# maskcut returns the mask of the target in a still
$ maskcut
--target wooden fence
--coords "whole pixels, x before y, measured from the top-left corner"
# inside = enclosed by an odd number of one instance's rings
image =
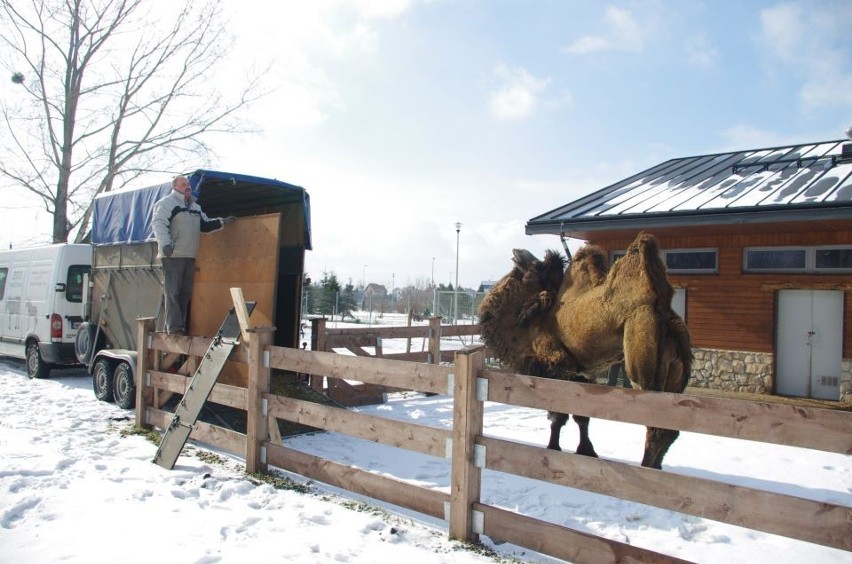
[[[249,365],[248,388],[216,385],[209,400],[249,411],[246,435],[203,423],[196,424],[190,437],[245,458],[247,473],[275,467],[447,521],[450,538],[474,541],[482,534],[569,561],[678,562],[677,558],[596,536],[482,503],[480,497],[483,468],[496,470],[844,550],[852,551],[852,508],[616,462],[573,455],[483,435],[484,401],[489,401],[626,422],[852,455],[852,413],[772,404],[625,389],[545,379],[484,369],[482,348],[457,351],[455,367],[294,349],[271,346],[271,333],[255,329],[248,345],[240,345],[231,358]],[[453,395],[453,424],[450,430],[399,421],[269,394],[269,373],[274,369],[368,382],[372,384]],[[450,494],[436,491],[301,452],[269,439],[269,418],[279,418],[441,458],[451,458]],[[167,352],[201,356],[211,340],[191,337],[168,338],[152,333],[153,321],[141,320],[139,330],[139,360],[137,370],[137,425],[166,429],[172,415],[155,407],[158,393],[185,391],[190,377],[162,372],[157,360]]]
[[[432,364],[444,362],[453,362],[456,349],[442,349],[442,339],[480,335],[480,325],[441,325],[442,317],[430,317],[428,325],[397,327],[385,326],[348,328],[329,328],[325,318],[312,319],[311,350],[329,352],[344,350],[357,356],[403,360]],[[341,405],[349,407],[382,403],[384,394],[392,389],[367,383],[352,383],[353,378],[342,379],[311,375],[310,380],[311,387],[326,394],[330,398]],[[404,339],[408,341],[405,352],[386,352],[383,347],[383,340]],[[411,343],[413,338],[424,345],[420,351],[412,350]]]

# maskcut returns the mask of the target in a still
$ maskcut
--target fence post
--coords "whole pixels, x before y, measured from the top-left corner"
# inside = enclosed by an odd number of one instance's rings
[[[311,344],[311,350],[316,351],[326,351],[326,345],[327,341],[326,332],[326,318],[316,318],[311,321],[312,325]],[[323,382],[324,376],[311,374],[310,377],[310,387],[322,393],[323,391]]]
[[[150,359],[150,351],[148,348],[148,335],[154,330],[156,318],[139,318],[137,324],[137,355],[135,371],[136,397],[135,423],[137,427],[148,429],[152,427],[146,424],[146,400],[151,395],[148,391],[147,382],[147,373],[149,369]]]
[[[441,322],[442,318],[439,316],[430,317],[429,324],[430,329],[429,336],[429,351],[431,358],[431,364],[439,365],[441,361],[441,350],[440,346],[441,342]]]
[[[269,392],[270,369],[267,360],[266,349],[272,342],[273,328],[253,328],[249,342],[248,359],[247,420],[246,455],[246,472],[250,474],[259,471],[267,471],[266,457],[262,453],[263,443],[269,439],[269,427],[267,411],[264,407],[264,394]]]
[[[474,542],[478,539],[478,534],[473,529],[473,503],[479,501],[481,485],[481,469],[475,460],[476,438],[483,432],[484,400],[478,399],[477,388],[477,380],[484,363],[484,346],[457,352],[455,356],[454,401],[453,414],[449,535],[451,539]]]

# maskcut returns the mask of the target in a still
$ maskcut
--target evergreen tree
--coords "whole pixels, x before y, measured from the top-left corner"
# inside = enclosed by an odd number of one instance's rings
[[[335,308],[339,300],[339,295],[341,288],[339,281],[337,280],[336,273],[323,273],[323,278],[320,282],[321,289],[319,293],[318,308],[320,314],[327,315],[333,315],[335,312]]]
[[[355,287],[350,279],[341,293],[338,305],[338,311],[341,316],[341,319],[347,316],[353,317],[352,312],[357,308],[357,302],[355,294]]]

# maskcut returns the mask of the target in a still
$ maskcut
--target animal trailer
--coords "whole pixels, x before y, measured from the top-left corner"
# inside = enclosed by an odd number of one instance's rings
[[[197,170],[188,176],[193,194],[208,217],[237,216],[237,221],[216,232],[202,235],[189,314],[189,335],[214,336],[232,304],[230,287],[241,287],[248,299],[257,302],[252,319],[256,326],[275,326],[274,344],[298,349],[305,250],[311,249],[310,200],[305,189],[273,179],[208,170]],[[132,408],[135,403],[137,318],[162,316],[162,269],[151,223],[154,203],[171,191],[171,181],[163,184],[102,194],[95,199],[93,213],[92,245],[93,253],[89,292],[84,305],[84,322],[78,330],[75,349],[78,358],[93,376],[93,388],[98,399],[115,402],[123,408]],[[224,370],[221,381],[241,386],[246,376],[235,367]]]

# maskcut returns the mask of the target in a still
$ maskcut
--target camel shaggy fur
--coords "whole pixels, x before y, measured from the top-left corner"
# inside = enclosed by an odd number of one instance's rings
[[[630,246],[625,256],[608,269],[605,255],[598,247],[586,246],[575,254],[568,272],[563,274],[558,290],[552,283],[559,277],[543,267],[544,261],[537,261],[527,251],[515,251],[515,269],[490,291],[507,291],[506,297],[492,296],[483,318],[483,337],[499,358],[506,359],[514,370],[532,375],[567,378],[580,373],[591,374],[623,361],[633,388],[681,393],[688,381],[692,358],[688,328],[670,306],[674,291],[668,280],[656,238],[642,232]],[[642,465],[660,468],[665,454],[678,435],[676,430],[648,428]],[[559,435],[568,415],[551,413],[551,437],[548,447],[559,449]],[[595,452],[589,441],[584,447],[587,454]],[[545,271],[550,275],[545,280],[540,273]],[[518,256],[527,256],[526,260],[518,261]]]

